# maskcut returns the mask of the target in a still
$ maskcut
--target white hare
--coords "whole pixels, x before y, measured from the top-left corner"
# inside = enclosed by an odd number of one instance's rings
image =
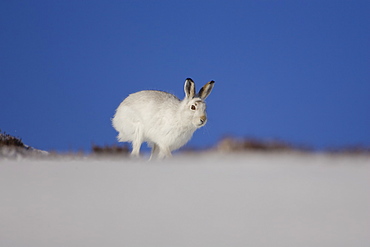
[[[201,88],[198,94],[196,94],[195,85],[192,79],[187,78],[184,85],[185,97],[182,101],[172,94],[160,91],[150,90],[146,90],[131,94],[119,105],[112,120],[112,125],[119,133],[117,139],[121,142],[132,142],[132,156],[139,156],[141,144],[146,141],[152,149],[151,157],[165,158],[171,156],[171,151],[178,149],[187,143],[191,138],[195,130],[205,125],[207,120],[205,100],[210,93],[214,85],[214,81],[209,82]]]

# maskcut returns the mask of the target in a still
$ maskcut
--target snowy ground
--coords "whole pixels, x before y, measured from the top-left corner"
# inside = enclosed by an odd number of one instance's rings
[[[253,154],[223,155],[209,154],[178,157],[162,162],[153,162],[110,159],[62,160],[30,160],[12,161],[0,160],[0,246],[14,247],[95,246],[169,246],[173,247],[190,246],[288,246],[327,247],[370,246],[370,156],[335,156],[311,154]]]

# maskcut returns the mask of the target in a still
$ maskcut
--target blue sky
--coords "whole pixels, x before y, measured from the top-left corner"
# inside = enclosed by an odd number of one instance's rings
[[[116,143],[116,132],[111,126],[110,119],[119,103],[129,94],[143,89],[155,89],[168,91],[183,99],[183,84],[186,77],[191,77],[199,88],[211,79],[216,81],[213,92],[207,99],[209,120],[206,126],[198,130],[188,145],[202,147],[213,145],[225,135],[266,139],[278,139],[297,144],[308,145],[317,149],[353,145],[370,145],[370,1],[364,1],[199,1],[0,1],[0,130],[22,138],[27,144],[40,149],[61,151],[90,150],[91,144],[108,145]]]

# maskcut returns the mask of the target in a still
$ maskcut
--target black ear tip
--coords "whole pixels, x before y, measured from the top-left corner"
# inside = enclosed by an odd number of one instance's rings
[[[194,81],[190,78],[185,79],[188,80],[192,82]]]
[[[216,82],[213,80],[209,82],[211,83],[209,84],[212,84]]]

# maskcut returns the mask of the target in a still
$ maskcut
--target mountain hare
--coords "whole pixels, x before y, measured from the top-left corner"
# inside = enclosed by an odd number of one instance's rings
[[[171,151],[178,149],[187,143],[191,138],[195,130],[205,125],[207,120],[206,109],[206,104],[204,101],[211,92],[214,85],[214,81],[210,81],[201,88],[198,94],[196,94],[195,85],[192,79],[187,78],[184,85],[185,97],[182,101],[172,94],[160,91],[150,90],[146,90],[131,94],[119,105],[112,120],[112,124],[119,134],[117,138],[120,142],[132,142],[132,156],[139,156],[140,149],[142,142],[147,142],[152,149],[150,158],[156,157],[160,158],[171,157]]]

